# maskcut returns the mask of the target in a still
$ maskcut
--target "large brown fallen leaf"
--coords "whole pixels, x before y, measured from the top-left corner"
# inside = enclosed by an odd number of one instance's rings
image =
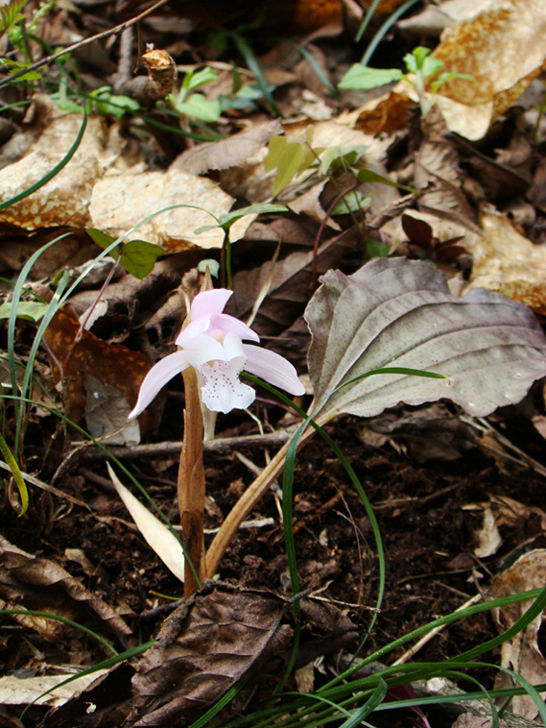
[[[10,223],[27,230],[61,226],[98,228],[116,236],[125,234],[137,225],[139,237],[163,246],[166,252],[178,252],[194,246],[206,248],[221,248],[224,236],[219,228],[196,235],[195,229],[215,222],[208,212],[218,217],[230,210],[234,200],[212,181],[177,169],[161,172],[146,172],[141,164],[129,169],[122,156],[123,143],[115,125],[108,133],[100,117],[90,117],[79,148],[65,167],[45,185],[26,198],[0,211],[0,222]],[[22,158],[0,170],[0,200],[8,200],[38,181],[64,157],[74,141],[82,124],[82,115],[68,114],[52,120]],[[232,226],[231,240],[241,237],[253,218],[242,218]],[[165,207],[184,205],[154,217],[143,225],[138,225]]]
[[[84,418],[89,431],[95,438],[115,432],[109,439],[110,444],[138,444],[140,437],[139,425],[135,428],[128,423],[127,416],[136,401],[141,382],[151,365],[145,355],[118,344],[111,344],[100,339],[89,331],[83,330],[79,341],[75,341],[81,325],[78,319],[68,307],[56,313],[44,335],[48,347],[54,374],[63,382],[65,399],[65,414],[78,423]],[[138,423],[143,432],[151,426],[150,414],[139,418]],[[62,376],[58,365],[62,366]]]
[[[206,711],[229,689],[245,678],[244,686],[240,684],[234,710],[249,699],[258,687],[261,698],[273,693],[290,652],[292,632],[289,601],[270,592],[251,590],[218,582],[208,582],[198,594],[177,608],[165,621],[153,646],[132,664],[123,663],[59,709],[50,711],[39,728],[121,728],[168,727],[186,725]],[[360,638],[354,624],[337,607],[310,599],[301,600],[305,630],[298,655],[302,665],[320,655],[330,654],[344,647],[353,647]],[[95,706],[92,715],[88,710],[89,705]]]
[[[509,219],[503,215],[487,213],[481,219],[483,234],[480,238],[465,241],[465,246],[473,256],[473,265],[469,288],[481,287],[501,293],[507,297],[522,302],[540,314],[546,314],[546,246],[532,243],[520,233]]]

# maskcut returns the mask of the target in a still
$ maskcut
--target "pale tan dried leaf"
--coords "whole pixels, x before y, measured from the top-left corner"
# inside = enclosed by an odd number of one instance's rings
[[[84,689],[99,676],[105,674],[107,670],[102,670],[89,675],[85,675],[57,688],[55,686],[67,679],[75,677],[73,673],[69,673],[50,675],[45,675],[37,677],[24,677],[6,676],[0,677],[0,705],[16,705],[25,706],[32,702],[38,705],[57,707],[62,705],[76,693]],[[55,689],[46,695],[42,693]]]
[[[474,554],[479,558],[485,558],[496,553],[502,544],[502,540],[497,525],[496,520],[491,507],[489,504],[485,504],[483,510],[483,520],[481,528],[474,533],[478,541],[478,545],[474,550]]]
[[[236,166],[246,162],[251,157],[261,150],[274,135],[282,133],[282,125],[279,119],[255,126],[248,130],[216,142],[207,142],[188,149],[176,158],[169,169],[180,169],[195,175],[200,175],[209,170],[221,170]]]
[[[108,176],[98,180],[93,189],[90,207],[91,226],[104,230],[113,235],[121,235],[138,226],[131,234],[131,238],[137,237],[162,246],[167,253],[175,253],[195,246],[206,249],[216,249],[222,246],[224,234],[221,229],[217,228],[195,235],[196,228],[215,224],[215,220],[210,213],[218,217],[229,211],[234,200],[210,180],[176,169],[165,172],[150,172]],[[231,232],[232,240],[236,240],[250,223],[247,219],[241,219],[232,226]],[[161,210],[174,205],[187,205],[158,214]],[[155,216],[146,223],[140,224],[150,215]]]
[[[463,15],[464,19],[448,26],[442,35],[441,42],[433,55],[444,62],[446,71],[467,74],[475,78],[474,82],[461,79],[450,81],[440,88],[437,100],[450,129],[470,139],[479,139],[485,134],[490,124],[507,108],[513,103],[542,68],[546,57],[546,7],[543,0],[491,0],[484,6],[469,8]]]
[[[482,216],[483,237],[466,240],[462,243],[473,256],[473,265],[469,288],[486,288],[523,303],[534,309],[537,313],[546,314],[546,247],[542,245],[535,245],[518,232],[510,221],[504,215],[487,213]]]
[[[167,567],[180,581],[184,583],[184,557],[180,543],[166,525],[155,516],[122,484],[108,462],[107,465],[108,471],[116,491],[123,502],[141,533],[146,541]]]
[[[492,720],[490,717],[486,717],[469,712],[461,714],[451,726],[451,728],[492,728]],[[508,728],[508,725],[502,718],[499,722],[499,728]]]
[[[100,620],[111,632],[120,637],[131,634],[131,630],[110,606],[90,592],[64,569],[48,559],[36,557],[16,547],[0,535],[0,596],[8,602],[22,608],[57,613],[83,623]],[[67,627],[52,628],[51,624],[59,624],[49,619],[41,622],[32,622],[32,627],[41,630],[46,638],[56,636]],[[28,621],[32,618],[24,614],[23,619]]]
[[[546,659],[539,648],[538,635],[543,623],[543,615],[539,615],[525,629],[510,640],[503,642],[501,656],[501,666],[516,672],[533,684],[540,684],[546,682]],[[493,578],[491,589],[492,597],[497,598],[511,594],[544,587],[546,583],[546,549],[536,549],[523,555],[510,567]],[[512,626],[522,615],[530,605],[530,600],[518,604],[506,605],[495,612],[500,629],[504,630]],[[530,696],[515,696],[511,703],[511,712],[528,719],[534,719],[538,712],[535,704]],[[503,674],[496,682],[495,687],[507,687],[510,683],[509,678]]]

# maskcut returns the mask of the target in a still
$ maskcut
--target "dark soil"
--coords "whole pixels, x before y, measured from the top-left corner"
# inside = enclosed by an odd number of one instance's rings
[[[498,553],[482,562],[473,553],[482,517],[480,510],[467,510],[463,506],[487,501],[489,494],[506,495],[530,506],[544,506],[544,481],[529,469],[500,467],[475,444],[456,460],[419,462],[387,443],[375,449],[363,443],[360,434],[363,422],[346,417],[329,428],[331,436],[340,444],[362,482],[379,521],[386,557],[386,590],[379,617],[361,652],[365,655],[438,616],[449,613],[488,585],[491,574],[505,567],[511,551],[517,556],[522,543],[527,548],[546,547],[546,537],[531,515],[501,529],[503,543]],[[89,504],[91,510],[65,504],[50,495],[33,493],[33,505],[28,516],[16,520],[10,508],[3,510],[1,531],[5,538],[26,551],[63,565],[84,586],[120,612],[134,631],[131,645],[153,638],[170,607],[170,598],[180,599],[180,585],[150,550],[108,484],[103,461],[86,460],[80,471],[65,479],[62,488]],[[363,636],[369,624],[378,592],[377,548],[365,509],[337,458],[316,437],[299,454],[295,481],[294,514],[298,563],[302,589],[309,589],[347,614]],[[249,517],[274,519],[272,525],[242,529],[221,563],[220,576],[224,581],[291,594],[282,527],[274,495],[270,491]],[[0,644],[0,659],[7,669],[32,674],[40,665],[81,660],[83,649],[90,664],[105,658],[93,643],[80,640],[74,657],[74,643],[48,642],[27,628],[16,647],[8,635]],[[207,455],[209,499],[206,528],[215,528],[253,477],[234,452],[227,456]],[[492,637],[497,631],[490,616],[480,616],[451,625],[422,648],[415,660],[441,661]],[[141,462],[130,461],[129,467],[176,523],[176,461],[154,458]],[[264,465],[263,450],[241,451],[259,467]],[[83,550],[88,566],[76,562],[67,548]],[[23,633],[20,627],[13,632],[20,638]]]

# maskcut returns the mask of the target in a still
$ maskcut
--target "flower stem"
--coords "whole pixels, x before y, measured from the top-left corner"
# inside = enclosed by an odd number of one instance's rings
[[[190,367],[182,372],[185,389],[184,433],[179,465],[177,489],[178,501],[185,553],[185,571],[184,595],[187,599],[200,588],[205,575],[204,558],[203,518],[205,502],[205,479],[203,459],[203,424],[197,377],[194,369]]]

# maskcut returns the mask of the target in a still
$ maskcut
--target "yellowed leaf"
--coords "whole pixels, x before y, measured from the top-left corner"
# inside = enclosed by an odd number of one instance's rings
[[[538,313],[546,314],[546,247],[534,244],[518,232],[511,222],[504,215],[487,213],[482,216],[483,237],[464,240],[463,245],[473,254],[473,265],[469,288],[480,287],[495,291],[529,306]]]
[[[482,138],[492,122],[517,99],[533,78],[540,73],[546,58],[546,6],[542,0],[491,0],[473,9],[469,18],[462,13],[464,19],[448,26],[442,35],[440,44],[433,55],[444,62],[446,71],[471,75],[475,81],[460,79],[452,80],[440,87],[437,101],[450,129],[470,139]]]

